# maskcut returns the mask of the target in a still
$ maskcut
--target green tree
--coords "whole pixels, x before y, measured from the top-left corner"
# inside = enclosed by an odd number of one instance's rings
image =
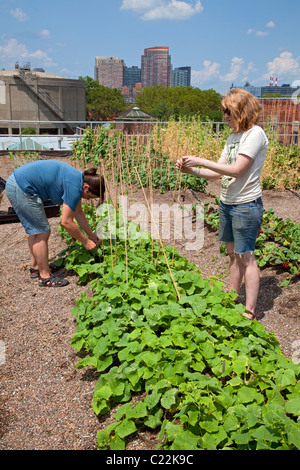
[[[200,90],[199,88],[187,87],[180,87],[168,88],[160,86],[151,86],[144,89],[136,98],[136,104],[142,109],[152,114],[159,119],[163,120],[167,120],[171,117],[178,119],[182,117],[198,116],[203,120],[209,119],[217,121],[222,120],[222,114],[220,110],[221,97],[215,90]]]
[[[84,81],[86,85],[86,99],[87,119],[92,120],[105,120],[114,119],[118,113],[126,109],[126,104],[120,90],[115,88],[113,89],[100,85],[97,81],[88,76],[84,77],[79,78]]]

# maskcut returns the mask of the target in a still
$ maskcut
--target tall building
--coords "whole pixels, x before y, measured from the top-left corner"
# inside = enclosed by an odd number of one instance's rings
[[[97,56],[95,59],[95,80],[99,82],[99,84],[107,87],[112,88],[122,89],[124,82],[125,68],[125,64],[123,60],[116,57]]]
[[[125,67],[125,74],[124,85],[127,87],[134,87],[137,83],[141,83],[141,70],[140,68],[136,66],[131,66],[133,67]]]
[[[172,87],[183,86],[188,88],[191,84],[191,69],[190,65],[185,67],[179,67],[174,69],[172,73]]]
[[[141,58],[141,80],[143,88],[153,85],[160,85],[166,87],[170,87],[172,82],[172,71],[171,58],[169,54],[169,47],[153,47],[144,49],[144,54]]]

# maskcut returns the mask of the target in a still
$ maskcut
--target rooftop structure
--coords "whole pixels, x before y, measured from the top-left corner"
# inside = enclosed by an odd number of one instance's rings
[[[38,127],[37,133],[43,132],[52,133],[72,133],[73,129],[71,124],[65,124],[66,121],[86,121],[86,107],[85,82],[80,80],[68,79],[60,76],[32,70],[29,68],[18,67],[14,70],[0,70],[0,114],[1,118],[0,129],[0,134],[13,134],[19,132],[18,122],[14,124],[9,121],[37,121],[41,123]],[[56,123],[63,120],[62,124]]]
[[[121,131],[125,133],[133,135],[134,134],[146,135],[150,133],[152,129],[155,118],[150,114],[144,111],[137,107],[134,107],[130,109],[120,113],[116,119],[116,128]]]

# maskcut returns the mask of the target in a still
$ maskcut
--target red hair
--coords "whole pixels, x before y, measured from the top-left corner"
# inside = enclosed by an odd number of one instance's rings
[[[231,92],[222,100],[221,104],[223,111],[228,108],[235,124],[234,132],[239,132],[248,130],[255,125],[259,123],[262,111],[262,107],[259,99],[246,90],[240,89],[235,89]]]

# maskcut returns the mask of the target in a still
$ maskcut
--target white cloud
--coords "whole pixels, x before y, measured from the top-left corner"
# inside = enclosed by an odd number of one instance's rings
[[[262,36],[260,37],[267,36],[270,34],[268,32],[262,31],[256,31],[255,34],[257,36]]]
[[[225,81],[231,82],[238,78],[241,73],[242,73],[244,64],[244,60],[242,58],[234,57],[232,60],[230,68],[230,73],[229,71],[226,75],[222,76],[222,80]]]
[[[269,24],[268,22],[266,26],[269,28],[274,28],[275,27],[275,23],[272,21],[269,22]]]
[[[249,28],[247,32],[248,35],[250,35],[252,34],[256,36],[261,37],[267,36],[269,35],[269,31],[266,31],[256,30],[252,28]],[[275,23],[272,21],[271,21],[266,24],[266,27],[270,29],[275,27]]]
[[[27,14],[22,10],[19,8],[14,9],[16,10],[11,10],[10,12],[11,14],[17,21],[22,22],[26,21],[28,18]]]
[[[255,67],[253,62],[249,62],[248,65],[245,64],[244,59],[237,57],[233,57],[231,61],[230,70],[231,71],[224,75],[220,75],[220,79],[223,81],[228,82],[233,82],[237,80],[241,82],[242,83],[249,80],[248,76],[250,72],[252,72],[256,71]]]
[[[49,56],[46,52],[39,49],[32,52],[28,50],[27,46],[18,42],[15,38],[11,38],[6,41],[4,45],[0,45],[0,58],[3,64],[7,67],[12,67],[11,61],[29,61],[33,59],[40,64],[48,67],[52,67],[57,66]],[[8,65],[5,65],[6,61]]]
[[[279,57],[275,57],[272,61],[268,62],[267,65],[268,72],[264,76],[265,79],[267,79],[271,76],[284,77],[288,78],[291,77],[300,77],[300,57],[294,58],[292,53],[288,51],[283,51]]]
[[[127,9],[135,11],[142,11],[149,10],[161,5],[163,2],[160,0],[123,0],[122,2],[121,9]]]
[[[12,38],[12,39],[7,40],[4,46],[0,46],[0,55],[1,59],[17,59],[20,57],[25,57],[27,52],[27,50],[26,46],[17,42],[17,40]]]
[[[51,34],[50,34],[49,30],[45,29],[43,31],[42,29],[39,33],[39,37],[43,39],[47,39],[50,38]]]
[[[200,84],[212,79],[219,77],[219,70],[220,64],[216,62],[212,62],[206,59],[203,63],[203,69],[199,71],[193,70],[192,69],[191,76],[192,83],[195,83]]]
[[[269,32],[256,30],[251,28],[249,28],[247,32],[248,35],[251,35],[252,34],[256,36],[268,36],[269,34]]]
[[[201,84],[207,81],[212,80],[219,80],[222,82],[230,82],[239,81],[241,84],[249,80],[248,75],[252,72],[256,71],[253,61],[248,63],[249,64],[245,64],[244,59],[237,57],[233,57],[230,66],[230,70],[227,74],[223,75],[220,72],[220,63],[207,60],[203,61],[203,67],[200,71],[192,70],[192,84]]]
[[[142,14],[141,18],[144,20],[159,20],[163,19],[170,20],[186,20],[190,18],[194,15],[202,12],[203,8],[200,0],[197,0],[191,3],[190,1],[172,0],[123,0],[121,9],[128,9]]]

